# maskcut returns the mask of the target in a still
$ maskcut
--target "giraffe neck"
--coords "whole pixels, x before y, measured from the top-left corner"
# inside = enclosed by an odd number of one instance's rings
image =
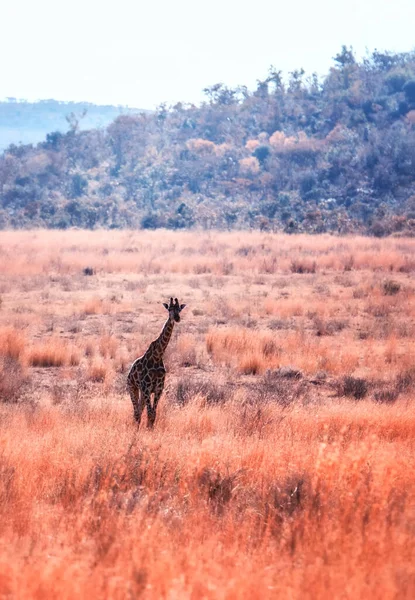
[[[155,340],[155,344],[154,349],[155,353],[158,358],[162,358],[165,351],[170,340],[174,326],[174,322],[172,319],[168,318],[165,324],[159,337]]]

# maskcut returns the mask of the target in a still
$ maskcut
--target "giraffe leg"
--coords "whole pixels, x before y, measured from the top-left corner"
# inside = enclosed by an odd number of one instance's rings
[[[146,391],[142,391],[147,409],[147,426],[148,428],[152,428],[154,424],[155,418],[155,411],[152,405],[151,404],[151,396],[150,392]]]
[[[164,377],[163,380],[158,383],[154,394],[154,398],[152,412],[152,422],[151,427],[155,425],[154,424],[156,417],[156,412],[158,403],[163,391],[164,387]]]
[[[142,414],[144,407],[144,401],[142,397],[142,393],[141,393],[139,388],[130,384],[128,388],[133,406],[134,412],[134,417],[138,425],[140,424]]]
[[[142,392],[140,390],[139,395],[138,410],[136,414],[135,412],[135,418],[139,426],[141,419],[141,418],[145,405],[145,400],[144,400]]]

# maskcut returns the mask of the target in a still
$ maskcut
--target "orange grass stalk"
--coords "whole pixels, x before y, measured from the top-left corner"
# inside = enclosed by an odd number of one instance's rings
[[[18,361],[22,359],[27,342],[25,334],[22,331],[10,326],[0,327],[0,356],[11,358]]]
[[[31,365],[35,367],[59,367],[67,365],[76,366],[80,360],[80,353],[78,349],[70,346],[58,338],[52,337],[47,341],[39,343],[28,349],[28,360]]]

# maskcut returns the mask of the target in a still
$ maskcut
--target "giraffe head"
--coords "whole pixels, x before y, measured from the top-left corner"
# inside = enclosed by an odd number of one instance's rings
[[[181,304],[180,306],[177,298],[175,298],[173,303],[173,298],[170,298],[170,304],[164,303],[163,302],[163,306],[168,310],[170,320],[174,320],[176,322],[180,322],[180,312],[185,308],[186,304]]]

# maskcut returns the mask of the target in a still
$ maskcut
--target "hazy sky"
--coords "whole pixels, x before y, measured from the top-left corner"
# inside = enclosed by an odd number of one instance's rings
[[[142,108],[152,108],[163,102],[200,102],[203,88],[218,82],[233,86],[243,84],[252,89],[257,79],[265,78],[271,64],[285,72],[302,67],[310,74],[314,70],[324,75],[343,44],[352,45],[360,58],[368,50],[408,51],[415,48],[415,0],[287,0],[283,2],[260,0],[243,1],[237,0],[149,0],[145,1],[105,0],[0,0],[0,50],[1,62],[0,99],[9,96],[30,99],[82,100],[103,104],[125,104]]]

